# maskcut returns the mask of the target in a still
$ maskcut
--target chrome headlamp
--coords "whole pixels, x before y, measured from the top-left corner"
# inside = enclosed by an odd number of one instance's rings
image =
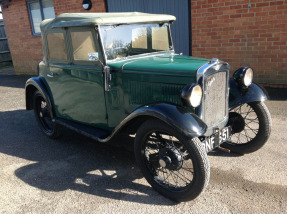
[[[249,87],[247,86],[251,85],[253,78],[253,70],[249,67],[243,67],[239,69],[234,72],[233,77],[238,83],[246,87]]]
[[[190,84],[186,86],[182,89],[181,96],[182,101],[184,104],[185,105],[194,107],[194,108],[199,106],[201,102],[202,96],[202,89],[200,85],[196,84]]]

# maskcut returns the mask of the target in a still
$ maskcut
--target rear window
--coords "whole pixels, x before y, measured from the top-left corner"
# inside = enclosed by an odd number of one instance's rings
[[[62,61],[66,61],[67,59],[67,55],[65,42],[64,37],[64,33],[49,33],[47,36],[48,49],[49,53],[49,59],[53,61],[54,60],[58,61],[58,60]]]

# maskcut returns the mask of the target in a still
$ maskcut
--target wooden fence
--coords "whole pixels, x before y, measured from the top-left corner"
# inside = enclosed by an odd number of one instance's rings
[[[10,51],[5,29],[4,22],[3,20],[0,20],[0,62],[10,61],[12,60],[11,57]]]

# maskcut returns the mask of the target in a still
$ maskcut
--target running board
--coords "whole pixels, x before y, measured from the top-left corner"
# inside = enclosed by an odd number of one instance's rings
[[[107,139],[109,137],[110,133],[102,129],[97,128],[89,126],[75,122],[67,120],[60,118],[53,118],[53,121],[56,123],[66,127],[77,132],[95,140],[101,142],[105,142],[107,141],[103,139]]]

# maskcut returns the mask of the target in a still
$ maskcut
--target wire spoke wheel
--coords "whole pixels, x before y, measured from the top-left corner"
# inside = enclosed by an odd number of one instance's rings
[[[232,126],[232,135],[229,141],[222,144],[222,146],[229,149],[234,152],[242,154],[254,152],[263,146],[267,141],[270,135],[271,127],[271,117],[269,112],[267,108],[263,102],[254,102],[250,103],[246,103],[241,105],[230,111],[229,116],[229,120],[228,125]]]
[[[210,171],[206,152],[200,141],[194,141],[179,134],[172,128],[163,122],[154,119],[144,122],[137,131],[135,141],[135,155],[138,165],[144,176],[154,189],[163,195],[175,201],[185,201],[194,199],[204,190],[208,183]]]
[[[150,171],[154,176],[156,181],[161,185],[167,188],[178,190],[184,188],[192,182],[194,176],[194,172],[192,160],[183,144],[179,140],[173,136],[169,135],[165,133],[155,132],[151,132],[148,137],[143,147],[144,151],[144,158],[148,167]]]
[[[237,122],[241,122],[243,126],[243,130],[239,132],[235,132],[231,137],[231,142],[238,144],[242,144],[247,143],[250,141],[255,138],[258,133],[259,129],[259,120],[257,115],[253,108],[249,105],[247,103],[236,108],[232,111],[232,113],[236,113],[238,117],[242,117],[241,121],[236,120],[232,122],[234,123]],[[229,124],[234,127],[235,126],[242,125],[240,124]]]

